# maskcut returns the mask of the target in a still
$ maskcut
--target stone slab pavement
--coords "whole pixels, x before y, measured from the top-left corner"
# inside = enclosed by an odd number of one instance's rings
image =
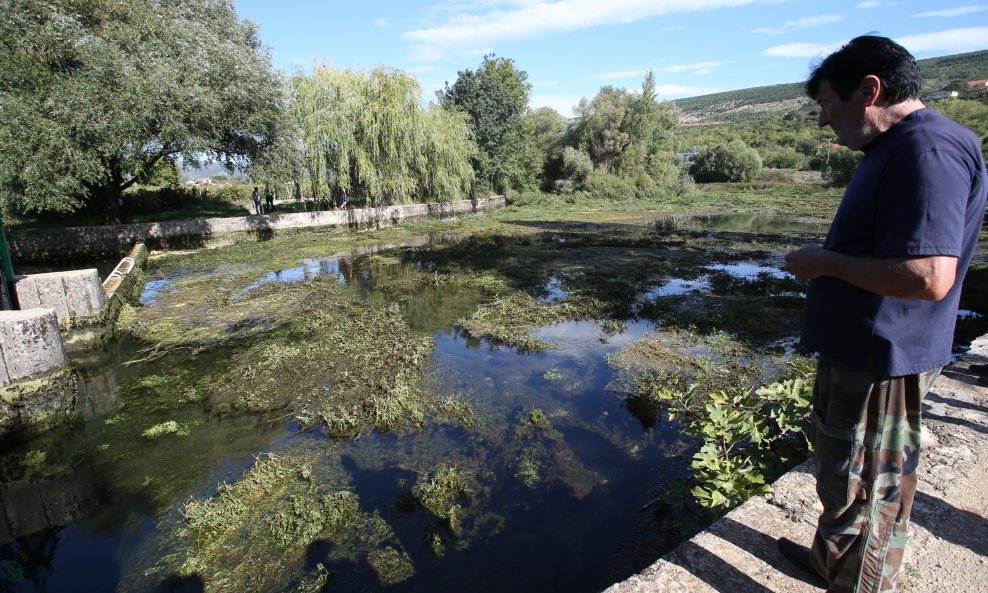
[[[978,385],[978,376],[967,368],[972,364],[988,364],[988,335],[976,340],[969,351],[943,372],[924,401],[924,447],[901,585],[903,593],[988,593],[988,387]],[[802,575],[777,552],[775,542],[781,535],[809,546],[820,507],[815,494],[811,463],[807,461],[775,482],[773,493],[750,500],[662,558],[641,573],[606,589],[606,593],[814,593],[822,590],[802,580]]]

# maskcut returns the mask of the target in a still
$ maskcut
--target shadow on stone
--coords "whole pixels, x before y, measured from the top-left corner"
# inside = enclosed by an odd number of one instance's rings
[[[708,584],[713,589],[722,593],[736,593],[742,591],[746,593],[771,593],[771,590],[765,587],[717,555],[702,547],[692,542],[686,542],[669,560],[674,564],[680,566]],[[732,527],[743,528],[764,539],[774,548],[774,539],[751,530],[730,520]],[[780,565],[785,561],[780,555],[776,561]],[[766,554],[755,554],[765,559]],[[757,548],[762,549],[761,541]],[[791,573],[796,573],[794,568]]]
[[[988,520],[974,513],[954,507],[941,499],[922,492],[917,492],[911,519],[914,524],[921,526],[937,537],[952,543],[966,548],[983,557],[988,557],[988,538],[984,538],[988,530]]]
[[[960,400],[956,398],[945,398],[934,392],[929,392],[924,399],[924,402],[931,401],[957,408],[961,408],[988,414],[988,407],[983,406],[973,403]],[[977,383],[969,383],[973,385]],[[926,412],[924,409],[924,416]]]

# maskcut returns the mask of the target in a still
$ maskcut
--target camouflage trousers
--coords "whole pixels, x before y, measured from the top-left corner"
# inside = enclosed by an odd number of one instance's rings
[[[830,584],[828,593],[889,593],[898,591],[898,581],[907,535],[908,523],[917,484],[916,470],[920,459],[921,402],[941,369],[900,377],[876,377],[874,373],[852,370],[823,357],[819,362],[813,395],[813,440],[815,449],[817,492],[823,506],[811,551],[811,560],[815,568]]]

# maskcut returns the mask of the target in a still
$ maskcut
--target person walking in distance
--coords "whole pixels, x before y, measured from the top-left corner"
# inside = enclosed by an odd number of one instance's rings
[[[961,286],[973,254],[986,209],[986,172],[979,140],[972,132],[925,107],[920,98],[920,74],[915,59],[901,46],[884,37],[864,36],[854,39],[819,63],[812,71],[805,90],[820,105],[819,125],[833,128],[837,143],[865,153],[847,188],[823,245],[805,245],[785,255],[788,269],[796,278],[808,280],[802,344],[819,355],[812,407],[816,489],[823,507],[810,550],[784,538],[777,541],[781,553],[831,593],[897,592],[920,456],[921,401],[950,357]]]
[[[254,204],[255,209],[255,213],[259,215],[262,214],[262,204],[259,192],[257,186],[254,186],[251,196]]]

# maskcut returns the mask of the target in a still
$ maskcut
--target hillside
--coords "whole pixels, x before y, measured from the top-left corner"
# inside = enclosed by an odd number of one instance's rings
[[[790,83],[730,91],[677,100],[673,101],[681,111],[681,120],[685,123],[703,123],[712,120],[742,120],[756,114],[768,111],[779,112],[790,112],[809,107],[812,102],[805,97],[803,82]],[[918,60],[923,78],[925,92],[948,88],[965,92],[967,81],[988,78],[988,50]]]

